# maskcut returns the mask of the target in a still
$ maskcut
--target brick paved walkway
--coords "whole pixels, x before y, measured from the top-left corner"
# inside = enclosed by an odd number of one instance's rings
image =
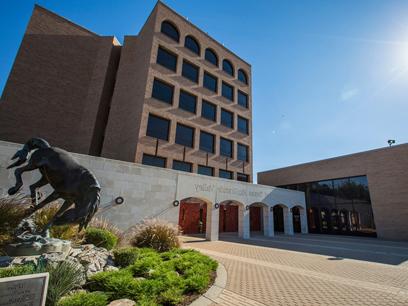
[[[408,263],[408,243],[382,241],[377,239],[315,235],[302,235],[293,237],[279,236],[272,238],[256,237],[248,241],[244,241],[232,236],[221,237],[225,241],[210,242],[197,238],[185,237],[185,246],[197,249],[221,262],[226,268],[228,275],[227,286],[221,295],[214,301],[214,305],[341,305],[349,306],[368,305],[408,305]]]

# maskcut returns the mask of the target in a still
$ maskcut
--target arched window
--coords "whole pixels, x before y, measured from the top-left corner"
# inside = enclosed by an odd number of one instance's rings
[[[161,25],[161,32],[164,34],[177,42],[179,42],[179,32],[177,28],[171,23],[167,21],[163,21]]]
[[[196,39],[191,36],[187,36],[185,39],[185,43],[184,46],[188,49],[194,53],[198,55],[200,55],[200,47]]]
[[[248,84],[248,80],[247,75],[242,69],[239,69],[238,72],[238,80],[239,80],[245,84]]]
[[[218,58],[216,54],[213,50],[207,48],[205,51],[205,60],[206,60],[218,67]]]
[[[223,62],[223,68],[222,66],[223,71],[224,71],[228,74],[232,76],[234,76],[234,69],[232,63],[228,60],[224,59]]]

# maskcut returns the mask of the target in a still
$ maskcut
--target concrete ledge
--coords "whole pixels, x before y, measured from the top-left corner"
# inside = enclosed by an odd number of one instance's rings
[[[215,298],[216,300],[221,293],[222,293],[226,286],[227,280],[227,272],[225,268],[222,264],[218,262],[218,266],[216,272],[217,275],[213,285],[201,296],[190,304],[192,306],[206,306],[210,305],[215,302]]]

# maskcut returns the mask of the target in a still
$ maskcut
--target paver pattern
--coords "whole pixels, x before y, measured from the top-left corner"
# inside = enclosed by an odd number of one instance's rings
[[[214,305],[345,305],[349,306],[368,305],[408,305],[408,243],[383,241],[377,239],[318,235],[280,236],[269,238],[257,236],[248,241],[226,235],[223,241],[209,242],[197,238],[185,237],[185,246],[200,250],[222,263],[226,268],[228,275],[227,286],[221,295],[214,301]]]

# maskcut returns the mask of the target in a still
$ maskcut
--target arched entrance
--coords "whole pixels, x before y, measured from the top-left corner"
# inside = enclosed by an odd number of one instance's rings
[[[293,227],[294,233],[301,233],[301,219],[300,208],[296,206],[292,208]]]
[[[271,221],[269,218],[269,209],[268,205],[260,202],[250,204],[248,207],[249,209],[249,227],[251,235],[255,235],[260,234],[266,236],[272,236],[270,226]]]
[[[219,217],[219,232],[222,233],[238,233],[239,219],[239,207],[237,203],[233,201],[225,201],[220,204],[219,210],[220,208]]]
[[[274,231],[284,233],[284,207],[281,205],[276,205],[273,207],[274,221]]]
[[[198,198],[188,198],[180,201],[179,220],[179,225],[182,231],[182,233],[187,235],[192,234],[206,234],[207,209],[207,202]]]

